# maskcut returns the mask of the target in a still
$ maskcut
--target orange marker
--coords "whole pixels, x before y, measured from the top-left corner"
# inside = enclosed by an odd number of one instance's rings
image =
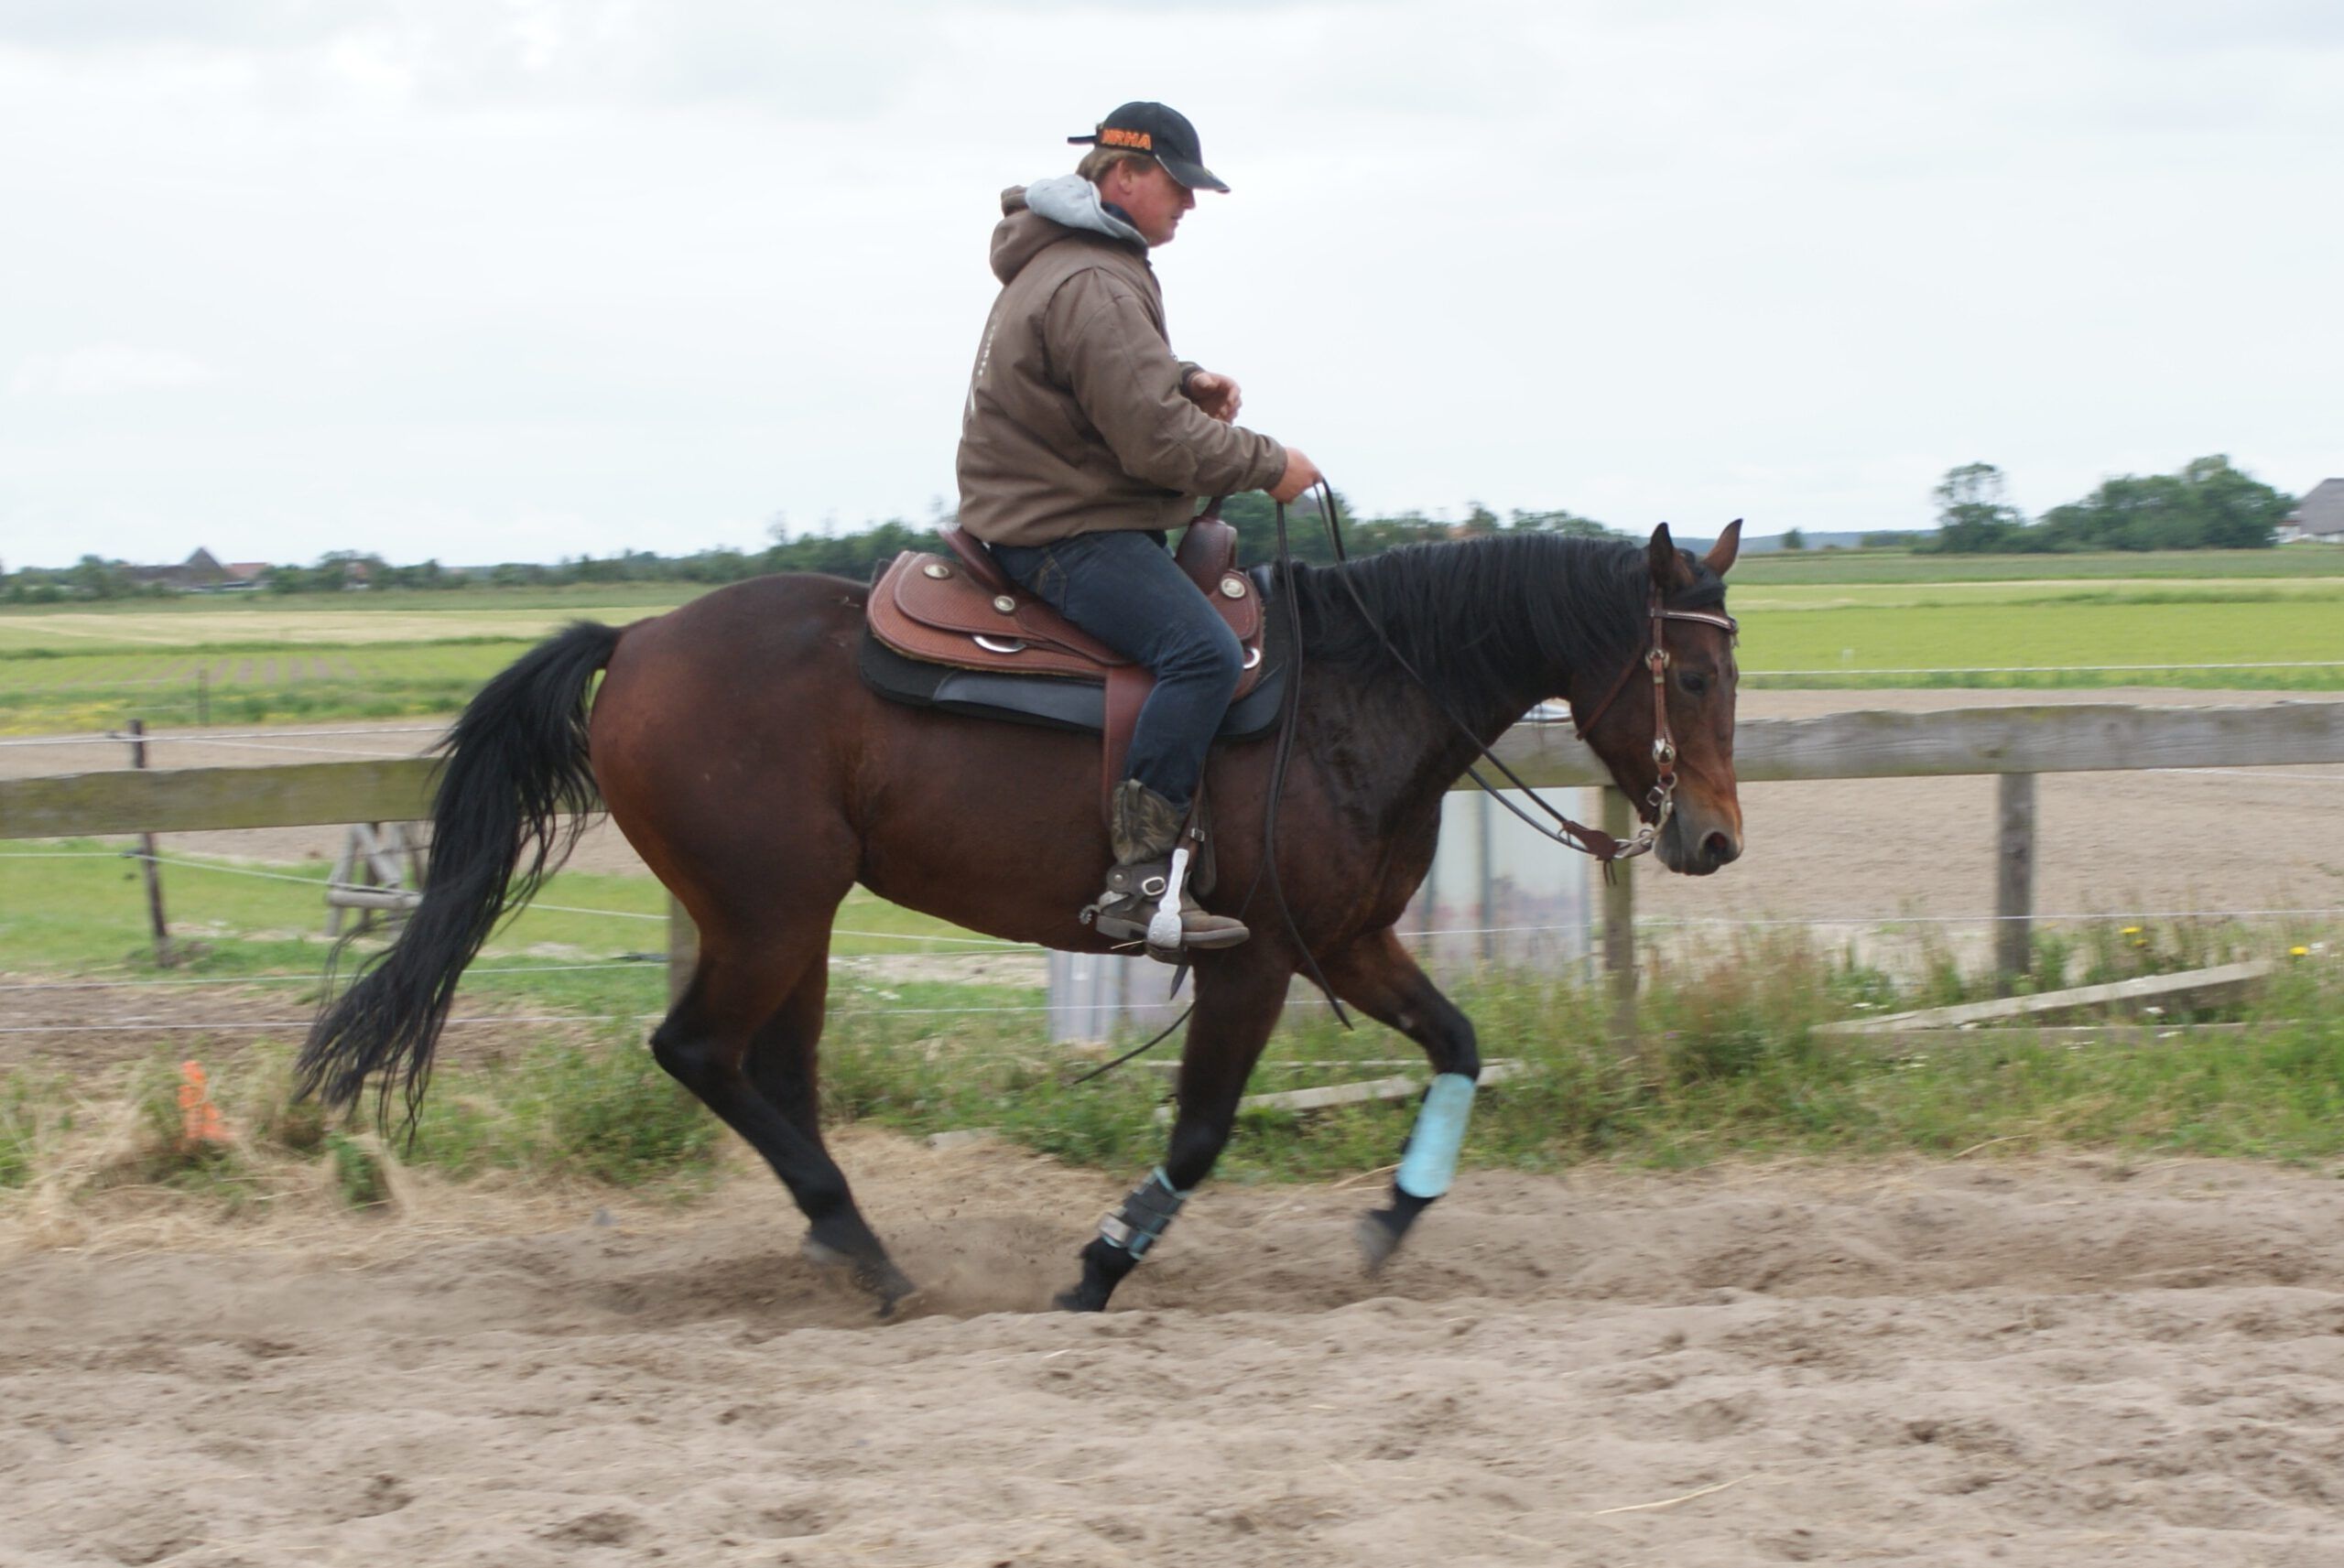
[[[182,1143],[190,1148],[211,1143],[224,1143],[228,1138],[222,1115],[210,1098],[205,1072],[198,1062],[191,1060],[182,1063],[179,1101],[182,1115]]]

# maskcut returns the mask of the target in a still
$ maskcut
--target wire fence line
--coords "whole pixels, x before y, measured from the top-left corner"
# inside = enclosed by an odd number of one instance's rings
[[[266,741],[315,738],[371,738],[376,736],[415,734],[444,734],[449,725],[443,724],[349,729],[240,731],[223,734],[203,731],[150,731],[137,738],[148,743],[224,744],[234,741]],[[124,731],[109,730],[83,735],[30,737],[0,739],[0,749],[64,746],[87,746],[129,743],[134,738]]]
[[[288,754],[327,756],[388,761],[427,753],[421,750],[400,752],[277,742],[150,733],[140,739],[148,743],[165,741],[192,742],[232,749]],[[83,746],[132,744],[133,738],[125,736],[70,743]],[[0,746],[57,744],[48,741],[0,741]]]
[[[425,754],[421,751],[392,752],[327,746],[281,743],[271,741],[233,740],[204,740],[201,743],[239,750],[266,752],[281,754],[324,755],[363,759],[396,760],[403,757]],[[197,737],[171,737],[182,741],[196,741]]]
[[[2333,785],[2344,779],[2344,764],[2331,764],[2340,771],[2324,775],[2268,772],[2247,763],[2223,768],[2187,766],[2145,771],[2177,776],[2201,776],[2210,778],[2229,778],[2234,783],[2242,773],[2252,782],[2303,783]]]
[[[2072,924],[2111,920],[2306,918],[2344,915],[2344,907],[2293,908],[2187,910],[2119,910],[2055,914],[2030,913],[2022,914],[1974,914],[1946,915],[1881,914],[1783,917],[1703,916],[1638,916],[1638,926],[1889,926],[1904,925],[1989,925],[2008,921]]]
[[[142,1031],[242,1033],[274,1028],[308,1030],[315,1020],[159,1021],[134,1018],[116,1023],[0,1026],[0,1035],[122,1033]],[[1116,1001],[960,1007],[848,1009],[828,1014],[831,1020],[863,1017],[953,1017],[977,1015],[1025,1015],[1072,1011],[1121,1011],[1125,1004]],[[538,1024],[643,1022],[664,1019],[664,1011],[630,1013],[560,1013],[536,1015],[479,1015],[447,1019],[441,1027]],[[1286,1004],[1287,1008],[1327,1008],[1332,1005],[1322,997],[1294,997]]]
[[[1741,666],[1743,676],[1837,676],[1988,675],[2006,674],[2161,673],[2274,669],[2344,668],[2344,660],[2317,660],[2213,663],[2169,663],[2002,666],[1983,665],[1927,667],[1846,665],[1810,669]]]
[[[0,851],[0,865],[13,860],[97,860],[140,862],[302,885],[322,892],[331,884],[322,878],[175,856],[149,855],[134,849],[108,850]],[[1044,952],[1039,946],[995,938],[925,933],[897,933],[834,928],[833,935],[861,939],[936,943],[1016,952]],[[528,909],[615,919],[666,923],[668,914],[559,904],[532,900]]]
[[[120,979],[91,980],[0,982],[0,993],[68,991],[106,989],[168,989],[321,983],[325,978],[322,974],[281,974],[169,979]],[[641,957],[565,965],[530,966],[483,966],[465,970],[464,980],[493,977],[617,970],[657,973],[664,967],[665,956],[646,955]]]
[[[1991,923],[2005,920],[2069,923],[2123,918],[2254,918],[2316,917],[2344,914],[2344,906],[2294,908],[2211,909],[2118,909],[2007,915],[1984,912],[1927,916],[1891,912],[1796,916],[1638,916],[1639,925],[1693,925],[1763,926]],[[0,864],[11,860],[80,859],[139,861],[298,884],[323,890],[328,884],[323,879],[173,856],[151,855],[127,850],[0,852]],[[1046,953],[1045,946],[990,937],[860,930],[838,927],[832,935],[860,939],[935,943],[1006,952]],[[1424,937],[1566,933],[1577,927],[1548,925],[1406,929],[1405,935]],[[668,914],[532,902],[527,908],[595,917],[665,923]],[[2187,770],[2218,773],[2227,770]]]
[[[1639,926],[1774,927],[1926,925],[1982,925],[2012,920],[2072,924],[2117,919],[2219,919],[2319,918],[2344,915],[2344,905],[2304,907],[2159,909],[2122,908],[2010,915],[1984,912],[1934,915],[1878,912],[1789,916],[1638,916]],[[297,884],[322,891],[329,885],[323,878],[126,850],[0,851],[0,864],[11,860],[97,860],[145,862]],[[998,953],[1047,954],[1047,947],[992,937],[836,928],[832,935],[863,940],[917,942],[978,948]],[[1403,929],[1405,937],[1438,937],[1570,934],[1576,925],[1518,925]],[[638,922],[667,922],[668,914],[532,902],[528,909]],[[482,972],[549,972],[606,966],[587,965]],[[637,968],[647,960],[617,960],[608,967]]]

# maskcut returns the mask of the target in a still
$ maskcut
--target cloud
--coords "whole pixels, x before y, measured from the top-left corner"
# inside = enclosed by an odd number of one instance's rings
[[[953,10],[932,0],[864,0],[857,6],[774,5],[769,0],[342,0],[327,6],[286,0],[80,0],[73,5],[0,0],[0,49],[112,70],[129,61],[154,67],[231,67],[255,98],[274,103],[340,104],[350,97],[472,109],[622,104],[744,104],[777,119],[855,119],[893,108],[941,52],[940,25]]]
[[[174,351],[141,349],[119,344],[94,344],[55,354],[35,354],[22,361],[9,380],[8,390],[15,396],[101,396],[131,392],[187,388],[216,381],[214,373],[194,358]]]

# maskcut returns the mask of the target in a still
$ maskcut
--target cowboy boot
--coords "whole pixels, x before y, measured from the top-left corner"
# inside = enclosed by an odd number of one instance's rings
[[[1133,778],[1118,784],[1110,800],[1110,839],[1117,861],[1108,875],[1105,890],[1084,914],[1100,934],[1116,941],[1145,941],[1150,922],[1169,884],[1171,853],[1179,842],[1183,814],[1168,800]],[[1251,935],[1242,921],[1205,912],[1182,886],[1179,897],[1182,949],[1210,950],[1237,946]]]

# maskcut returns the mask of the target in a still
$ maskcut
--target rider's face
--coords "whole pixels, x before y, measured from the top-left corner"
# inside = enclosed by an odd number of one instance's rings
[[[1150,247],[1164,245],[1173,239],[1182,216],[1195,205],[1194,192],[1173,178],[1159,163],[1133,159],[1117,163],[1108,172],[1102,190],[1104,199],[1123,209]]]

